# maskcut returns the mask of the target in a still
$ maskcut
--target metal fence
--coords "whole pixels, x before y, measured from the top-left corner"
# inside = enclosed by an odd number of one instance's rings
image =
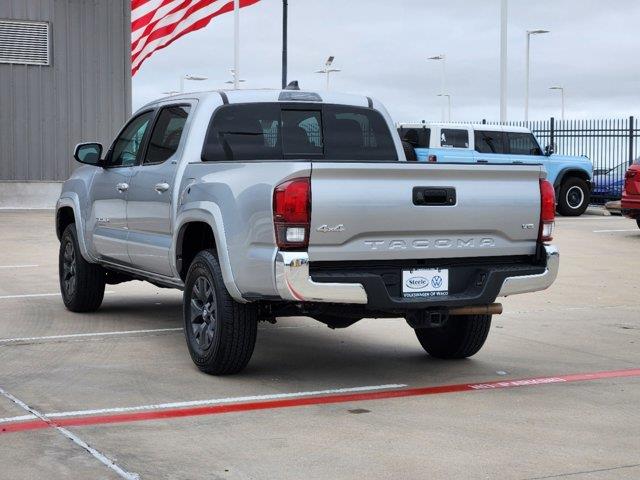
[[[514,122],[508,122],[504,125],[528,127],[538,139],[542,147],[550,144],[554,145],[556,154],[563,155],[585,155],[592,161],[594,168],[594,190],[592,194],[592,203],[602,204],[610,200],[619,200],[621,197],[625,173],[629,165],[638,160],[639,132],[637,119],[632,116],[628,118],[587,120],[568,120],[560,121],[553,118],[544,121]]]

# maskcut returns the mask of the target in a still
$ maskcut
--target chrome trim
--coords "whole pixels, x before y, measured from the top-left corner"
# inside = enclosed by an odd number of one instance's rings
[[[309,258],[306,252],[280,252],[276,253],[275,268],[275,276],[277,289],[280,296],[286,300],[306,302],[321,302],[351,304],[366,304],[369,300],[362,284],[356,283],[317,283],[312,280],[309,274]]]
[[[498,295],[500,297],[523,293],[538,291],[546,289],[554,282],[557,276],[559,268],[559,251],[554,245],[544,245],[546,256],[546,267],[544,272],[540,274],[532,275],[509,277],[505,279]]]

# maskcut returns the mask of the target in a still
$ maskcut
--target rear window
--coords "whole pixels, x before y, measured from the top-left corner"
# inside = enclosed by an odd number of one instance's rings
[[[460,129],[441,129],[440,139],[441,147],[462,148],[468,148],[469,144],[468,131]]]
[[[507,132],[506,134],[508,139],[510,153],[520,155],[542,155],[543,153],[539,146],[539,145],[533,134],[525,132]]]
[[[503,133],[500,131],[485,131],[475,130],[475,150],[480,153],[484,153],[491,154],[491,153],[500,154],[506,153],[503,138]]]
[[[249,160],[320,159],[341,161],[397,160],[395,145],[384,118],[377,111],[365,108],[331,105],[304,104],[256,103],[223,106],[215,112],[206,136],[202,154],[202,161]]]

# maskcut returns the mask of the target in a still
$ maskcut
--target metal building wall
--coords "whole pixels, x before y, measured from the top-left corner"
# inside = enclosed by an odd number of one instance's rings
[[[0,19],[47,21],[51,24],[51,66],[0,64],[0,180],[26,181],[65,180],[75,167],[72,155],[73,148],[78,142],[96,140],[108,145],[131,112],[130,39],[130,0],[0,0]]]

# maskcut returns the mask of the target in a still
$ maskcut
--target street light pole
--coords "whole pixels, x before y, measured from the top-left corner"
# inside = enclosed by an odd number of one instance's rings
[[[240,21],[239,17],[240,9],[240,0],[234,0],[234,88],[236,91],[239,87],[240,63],[240,54],[239,50],[240,46],[240,35],[239,31],[240,27]]]
[[[529,99],[530,77],[530,39],[531,35],[550,33],[546,30],[533,30],[526,32],[526,44],[525,67],[525,97],[524,116],[524,120],[528,122],[529,106]]]
[[[549,88],[551,89],[549,90],[559,90],[561,93],[561,120],[564,121],[565,119],[565,100],[564,87],[560,86],[553,86]]]
[[[446,54],[441,54],[436,56],[430,57],[428,59],[442,62],[441,85],[440,93],[438,96],[444,96],[446,89]],[[441,106],[441,120],[445,122],[445,103],[444,97]]]
[[[447,97],[448,107],[448,109],[447,122],[451,122],[451,95],[449,94],[438,94],[439,97]]]
[[[500,122],[507,122],[507,39],[508,17],[508,4],[507,0],[501,0],[500,43]]]

